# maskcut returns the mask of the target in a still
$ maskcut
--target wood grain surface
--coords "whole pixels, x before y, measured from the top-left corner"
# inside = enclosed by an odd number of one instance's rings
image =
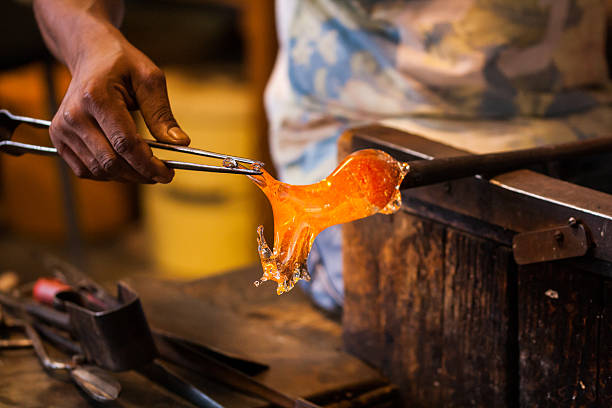
[[[252,282],[260,276],[260,265],[254,266],[231,273],[188,283],[162,281],[146,276],[132,277],[126,281],[140,295],[145,312],[151,325],[227,352],[259,361],[269,365],[270,369],[256,376],[258,380],[287,394],[331,402],[347,399],[347,395],[357,396],[362,392],[389,384],[378,372],[356,358],[342,351],[341,328],[339,322],[329,318],[315,308],[299,289],[279,297],[272,286],[253,287]],[[42,370],[32,350],[0,350],[0,407],[84,407],[93,406],[76,388],[65,375],[48,374]],[[123,388],[118,401],[104,407],[191,407],[192,405],[133,371],[116,374]],[[266,402],[246,396],[192,372],[168,365],[172,370],[199,387],[224,406],[251,408],[269,406]],[[389,406],[392,390],[377,398],[383,402],[381,406]]]
[[[521,406],[573,407],[597,406],[597,394],[599,331],[603,309],[604,286],[601,278],[573,268],[565,263],[534,264],[528,267],[521,267],[519,271],[519,327]]]
[[[404,211],[391,216],[377,216],[344,226],[345,252],[345,288],[344,338],[347,348],[361,358],[382,369],[399,386],[404,399],[414,406],[505,406],[515,384],[508,380],[510,367],[508,362],[509,336],[508,289],[507,281],[511,254],[508,248],[452,230],[448,230],[440,224],[418,218]]]
[[[609,217],[603,215],[589,221],[590,232],[604,238],[585,257],[518,268],[513,258],[511,220],[518,219],[550,228],[549,222],[567,223],[567,211],[552,216],[543,212],[546,207],[534,205],[537,195],[523,195],[530,200],[499,194],[494,196],[503,201],[493,203],[492,190],[498,187],[483,177],[403,191],[404,204],[399,212],[390,216],[379,215],[343,226],[345,301],[343,320],[344,341],[348,350],[381,370],[400,388],[403,407],[612,407],[612,281],[609,277],[612,264],[597,258],[597,249],[610,244],[605,239]],[[445,156],[450,153],[444,145],[397,131],[379,127],[365,127],[344,133],[339,142],[339,157],[359,148],[381,148],[404,159]],[[595,196],[602,198],[604,193],[581,194],[586,190],[552,180],[555,194],[582,204]],[[512,183],[538,190],[529,181],[540,176],[533,172],[516,171]],[[469,213],[462,211],[466,198],[473,204]],[[502,174],[494,180],[506,180]]]

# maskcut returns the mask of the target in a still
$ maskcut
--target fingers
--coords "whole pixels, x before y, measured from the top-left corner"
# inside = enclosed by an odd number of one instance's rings
[[[87,167],[73,151],[65,144],[60,142],[55,145],[60,155],[72,170],[77,177],[86,178],[94,178],[94,177]]]
[[[151,183],[158,181],[165,182],[169,178],[164,174],[168,171],[162,163],[164,175],[156,181],[154,176],[145,177],[137,171],[120,156],[113,148],[93,117],[86,113],[81,107],[74,107],[68,108],[62,107],[53,120],[49,131],[52,141],[58,152],[78,177],[100,180],[114,180],[126,182]],[[152,156],[149,148],[147,154]]]
[[[93,117],[103,132],[114,153],[121,158],[137,173],[145,179],[151,182],[169,183],[174,175],[173,170],[167,168],[162,161],[153,156],[151,149],[140,137],[137,133],[136,126],[128,111],[122,96],[119,91],[104,93],[100,88],[93,87],[89,92],[85,92],[83,96],[84,106]],[[117,174],[118,170],[114,170],[113,174]]]
[[[78,177],[96,180],[108,180],[107,175],[102,172],[92,156],[82,144],[78,147],[78,139],[72,139],[77,140],[77,144],[71,146],[62,142],[57,142],[55,145],[60,155],[66,163]]]
[[[104,178],[106,174],[102,174],[99,165],[87,148],[72,135],[70,130],[63,121],[59,120],[56,115],[49,129],[50,137],[53,144],[56,148],[59,154],[78,177],[85,178]]]
[[[126,182],[145,183],[150,182],[136,171],[121,157],[114,150],[93,117],[85,115],[77,121],[71,119],[65,110],[64,116],[65,122],[73,122],[72,127],[73,133],[69,140],[74,140],[74,144],[68,143],[74,152],[83,152],[83,155],[88,155],[94,158],[97,165],[97,170],[104,177]],[[95,173],[93,168],[89,167],[90,172]]]
[[[136,126],[127,107],[138,107],[152,135],[158,140],[170,143],[186,145],[190,142],[189,138],[179,127],[171,112],[164,74],[141,53],[128,47],[123,54],[110,62],[105,60],[90,66],[85,73],[75,74],[58,113],[52,122],[50,133],[60,153],[79,176],[140,182],[171,182],[175,171],[166,167],[163,162],[154,156],[150,148],[138,134]]]
[[[190,144],[190,138],[182,130],[178,125],[172,113],[168,97],[165,77],[163,73],[160,69],[156,67],[138,75],[134,79],[134,88],[136,99],[145,122],[151,134],[159,141],[173,144],[186,145]]]

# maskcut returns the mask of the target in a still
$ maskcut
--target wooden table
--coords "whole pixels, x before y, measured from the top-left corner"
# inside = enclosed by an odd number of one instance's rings
[[[347,391],[356,394],[363,390],[384,386],[386,382],[377,372],[359,360],[342,351],[341,328],[339,322],[327,317],[314,308],[304,294],[297,288],[290,293],[278,297],[272,284],[254,288],[252,282],[260,276],[260,266],[248,268],[223,275],[189,283],[165,282],[143,276],[129,279],[127,283],[140,294],[150,325],[180,334],[192,340],[268,364],[270,369],[256,377],[261,381],[288,394],[328,402],[344,398]],[[64,375],[49,375],[43,371],[30,349],[18,350],[5,350],[0,352],[0,407],[85,407],[90,405]],[[117,374],[123,389],[115,407],[191,407],[188,403],[134,372]],[[228,407],[257,407],[268,406],[264,402],[242,395],[211,381],[205,380],[187,371],[178,371],[186,378],[203,389],[221,404]]]

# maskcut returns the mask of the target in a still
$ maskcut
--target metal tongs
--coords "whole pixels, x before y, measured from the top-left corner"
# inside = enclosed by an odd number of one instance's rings
[[[217,166],[188,162],[168,160],[162,160],[168,168],[206,172],[227,173],[249,175],[262,175],[261,169],[264,165],[262,162],[250,159],[222,154],[204,150],[154,141],[145,139],[145,143],[154,148],[219,159],[223,161],[221,166]],[[10,140],[16,128],[21,124],[26,124],[36,128],[49,128],[51,121],[15,115],[7,110],[0,108],[0,151],[16,156],[28,153],[50,156],[58,155],[56,148],[18,142]],[[251,166],[247,168],[243,165]]]

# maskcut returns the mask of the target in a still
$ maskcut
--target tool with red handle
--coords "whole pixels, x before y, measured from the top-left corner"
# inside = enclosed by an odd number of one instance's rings
[[[317,405],[303,399],[292,397],[271,388],[246,375],[249,371],[255,374],[268,367],[258,363],[224,354],[163,331],[150,329],[156,349],[162,359],[192,370],[211,379],[219,381],[245,393],[263,399],[281,407],[292,408],[316,408]],[[58,304],[58,299],[76,299],[84,304],[88,303],[89,295],[95,294],[97,301],[100,297],[114,299],[98,285],[69,265],[55,263],[55,268],[60,267],[69,269],[70,280],[77,281],[87,290],[76,290],[68,286],[68,290],[63,286],[44,280],[36,283],[41,286],[41,292],[47,294],[55,293],[55,299],[36,299],[48,304]],[[153,380],[164,378],[154,370],[144,374]]]

